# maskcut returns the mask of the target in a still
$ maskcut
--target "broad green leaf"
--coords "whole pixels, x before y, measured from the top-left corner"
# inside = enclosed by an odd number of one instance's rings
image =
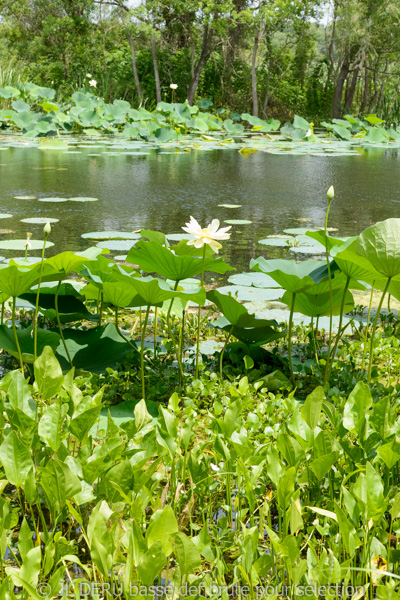
[[[318,269],[325,266],[325,261],[317,261],[311,260],[298,263],[292,260],[283,260],[279,259],[271,260],[267,260],[262,257],[251,260],[250,265],[251,269],[262,272],[267,274],[280,284],[282,288],[292,293],[297,293],[306,291],[320,281],[320,277]]]
[[[168,556],[172,553],[173,549],[170,538],[171,534],[177,533],[179,530],[176,518],[171,506],[167,505],[164,509],[156,511],[152,516],[146,532],[146,539],[149,550],[155,542],[161,542],[164,553],[164,556]]]
[[[156,272],[167,279],[178,281],[192,277],[201,274],[203,267],[203,259],[189,256],[176,255],[173,250],[165,247],[156,241],[144,242],[140,241],[128,252],[127,261],[138,265],[144,271],[148,273]],[[204,265],[204,270],[223,274],[233,269],[219,258],[205,258]]]
[[[40,397],[44,400],[48,400],[56,395],[62,386],[64,380],[62,370],[58,361],[55,356],[51,346],[45,346],[41,354],[34,363],[34,371],[35,379]]]
[[[201,557],[199,552],[192,540],[186,536],[183,532],[177,532],[171,535],[173,543],[175,555],[182,575],[186,575],[187,576],[193,573],[196,568],[200,567],[201,563]]]
[[[14,431],[11,431],[5,438],[0,448],[0,461],[1,461],[7,478],[9,482],[18,488],[23,487],[27,476],[31,468],[33,468],[33,464],[29,450],[19,439]]]
[[[301,409],[301,414],[303,419],[309,426],[313,430],[317,427],[320,417],[322,408],[322,404],[325,397],[323,388],[320,386],[315,388],[312,393],[308,395]]]

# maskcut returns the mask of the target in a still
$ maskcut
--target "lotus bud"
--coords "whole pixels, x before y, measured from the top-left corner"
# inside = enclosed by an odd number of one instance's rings
[[[44,235],[46,236],[50,235],[51,231],[51,227],[50,223],[46,223],[44,227]]]
[[[331,202],[334,197],[334,187],[332,186],[331,185],[327,192],[327,197],[329,202]]]

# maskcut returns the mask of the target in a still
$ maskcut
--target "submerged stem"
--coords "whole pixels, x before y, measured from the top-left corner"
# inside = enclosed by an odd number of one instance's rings
[[[55,302],[56,318],[60,334],[67,356],[69,363],[71,368],[73,368],[73,365],[63,333],[60,318],[58,306],[58,301],[59,293],[61,285],[61,279],[58,284],[55,296]]]
[[[18,353],[21,371],[21,372],[24,377],[24,368],[22,354],[18,338],[17,333],[15,322],[16,301],[16,297],[14,295],[13,299],[12,312],[12,327],[15,341]]]
[[[368,371],[367,383],[369,386],[371,379],[372,368],[373,358],[373,353],[374,339],[380,313],[386,293],[391,281],[391,277],[389,277],[383,292],[379,303],[374,321],[373,327],[371,335],[370,350],[369,364]]]

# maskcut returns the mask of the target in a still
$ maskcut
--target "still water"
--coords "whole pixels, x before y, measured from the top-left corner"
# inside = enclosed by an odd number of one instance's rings
[[[326,191],[333,184],[336,193],[330,216],[330,225],[338,228],[340,235],[353,235],[373,223],[387,218],[400,216],[400,149],[371,148],[356,156],[272,155],[262,151],[245,157],[236,150],[223,149],[179,154],[147,150],[148,154],[118,154],[105,147],[92,146],[87,148],[76,147],[73,152],[41,150],[35,147],[10,147],[0,152],[1,212],[14,214],[12,218],[0,221],[0,227],[13,231],[0,234],[0,239],[25,238],[27,230],[37,239],[42,239],[42,226],[22,223],[21,219],[32,217],[54,217],[61,220],[53,225],[51,239],[55,244],[48,254],[66,250],[84,250],[89,244],[80,237],[85,232],[107,230],[133,231],[142,228],[159,230],[168,233],[178,233],[191,214],[203,225],[214,219],[248,219],[253,224],[232,226],[233,236],[224,246],[224,256],[239,270],[247,270],[250,257],[261,255],[275,257],[282,255],[282,249],[258,245],[258,240],[270,234],[280,233],[287,227],[321,227],[325,221]],[[13,196],[30,196],[43,197],[98,197],[98,202],[44,203],[37,200],[16,200]],[[236,209],[220,208],[223,203],[242,205]],[[2,251],[5,256],[16,256],[22,253]]]

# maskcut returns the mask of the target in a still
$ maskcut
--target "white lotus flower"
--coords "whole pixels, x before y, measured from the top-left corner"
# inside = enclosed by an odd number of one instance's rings
[[[172,83],[171,82],[170,87],[172,90],[176,90],[178,87],[178,85],[174,83]]]
[[[94,88],[97,87],[97,83],[95,79],[93,79],[89,81],[89,86],[94,87]]]
[[[202,228],[196,220],[191,215],[189,223],[186,223],[186,227],[182,227],[183,230],[192,235],[194,239],[189,241],[187,245],[192,245],[197,248],[201,248],[206,244],[208,244],[216,254],[222,246],[218,241],[222,240],[226,240],[230,238],[230,234],[228,232],[231,228],[231,226],[219,229],[220,223],[218,219],[214,219],[206,228]]]

